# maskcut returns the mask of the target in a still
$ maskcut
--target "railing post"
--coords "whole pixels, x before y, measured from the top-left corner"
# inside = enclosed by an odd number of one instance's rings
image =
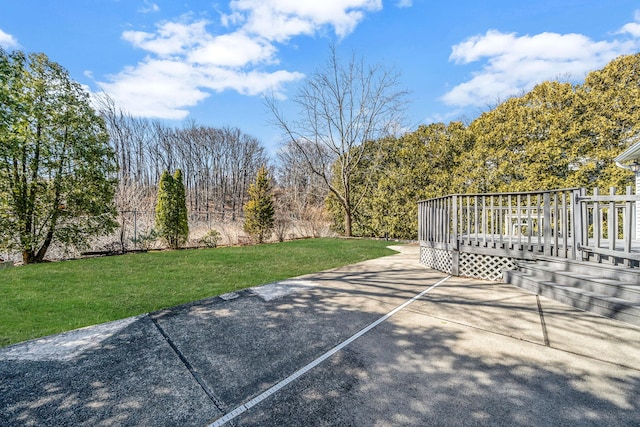
[[[519,247],[522,244],[521,239],[521,209],[521,196],[519,193],[516,198],[517,218],[517,224],[518,228],[517,235],[518,237],[517,241]]]
[[[422,235],[424,226],[422,222],[422,212],[423,202],[418,202],[417,218],[418,224],[418,234],[417,232],[418,238],[418,242],[420,242],[423,240]]]
[[[457,195],[453,195],[451,204],[452,208],[452,219],[453,223],[452,236],[452,251],[451,253],[452,257],[452,261],[451,274],[455,276],[459,276],[459,248],[458,225],[458,199]]]
[[[558,193],[554,191],[553,206],[553,235],[554,241],[553,256],[558,257],[559,253],[559,249],[558,248],[559,244],[558,235],[559,228],[558,213],[559,212],[558,205]]]
[[[447,210],[446,231],[447,235],[446,236],[446,241],[451,244],[452,236],[452,232],[453,230],[451,225],[452,219],[452,205],[453,203],[452,198],[448,197],[447,200],[446,204]]]
[[[577,260],[578,258],[578,253],[582,244],[582,231],[584,228],[582,224],[583,215],[582,214],[582,202],[580,201],[580,197],[584,189],[579,189],[571,191],[571,258]]]
[[[602,224],[602,213],[600,207],[600,203],[596,200],[593,204],[593,214],[592,212],[593,220],[594,248],[601,248],[601,242],[602,232],[601,228]],[[596,197],[600,196],[599,188],[593,188],[593,196]],[[601,257],[599,253],[596,253],[595,256],[596,262],[601,262]]]
[[[505,227],[505,234],[510,237],[509,238],[509,243],[511,246],[513,242],[512,240],[513,234],[512,230],[513,222],[512,199],[512,197],[510,193],[507,198],[507,215]]]
[[[531,247],[532,237],[532,216],[531,218],[532,211],[531,198],[531,194],[527,194],[527,206],[526,210],[527,214],[527,244],[529,248]]]
[[[551,219],[550,194],[546,191],[543,196],[543,211],[544,233],[544,256],[551,256]]]
[[[631,200],[627,199],[625,203],[624,211],[623,216],[623,228],[624,250],[627,254],[631,252],[632,244],[632,222],[634,219],[632,211],[632,204]],[[626,196],[632,196],[632,190],[631,186],[626,186]],[[631,263],[629,259],[625,257],[624,264],[626,267],[630,267]]]
[[[443,225],[442,210],[443,212],[442,203],[443,203],[442,199],[438,199],[436,203],[437,204],[436,209],[436,227],[437,231],[436,240],[438,242],[442,242],[443,236]]]
[[[581,220],[582,228],[582,244],[585,246],[589,246],[589,211],[586,202],[582,202],[581,206],[582,222]],[[587,194],[586,188],[581,188],[581,196],[586,198]],[[584,260],[585,254],[583,251],[582,257]],[[593,209],[592,214],[593,216]]]
[[[561,198],[562,196],[562,230],[563,252],[563,257],[568,259],[568,242],[569,224],[567,204],[567,196],[566,192],[563,192]]]
[[[609,250],[616,250],[617,226],[617,216],[616,203],[613,198],[616,194],[616,187],[610,187],[610,191],[609,193],[612,198],[609,204],[608,213],[607,224],[608,232]],[[615,260],[614,257],[609,257],[612,263],[615,264]]]
[[[537,226],[537,238],[538,252],[543,246],[542,239],[543,233],[542,210],[542,193],[536,194],[536,204]]]
[[[502,248],[502,245],[504,241],[504,226],[505,222],[504,213],[504,208],[503,197],[501,194],[499,197],[499,213],[498,228],[497,228],[499,235],[499,242]]]
[[[478,206],[479,200],[478,195],[474,196],[474,221],[475,237],[475,241],[476,245],[479,240],[479,225]]]
[[[466,202],[466,212],[467,222],[466,233],[462,234],[466,234],[467,238],[466,240],[468,245],[471,241],[472,227],[472,220],[470,203],[471,197],[469,196],[465,196]]]
[[[457,195],[452,195],[452,220],[453,224],[452,233],[452,240],[453,248],[457,251],[459,246],[458,241],[459,240],[458,235],[458,220],[459,222],[458,213],[458,199]]]

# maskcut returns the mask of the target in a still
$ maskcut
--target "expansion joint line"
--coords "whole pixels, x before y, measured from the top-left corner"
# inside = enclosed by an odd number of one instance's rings
[[[550,343],[544,315],[539,295],[536,295],[538,310],[539,313],[542,330],[544,342],[545,346],[549,347]]]
[[[395,314],[423,296],[450,278],[452,276],[447,276],[428,288],[416,295],[377,320],[364,328],[302,368],[298,370],[288,377],[284,379],[257,396],[245,403],[240,405],[212,423],[207,427],[220,427],[231,421],[238,416],[259,403],[302,376],[321,363],[374,328],[388,319]]]
[[[157,329],[164,338],[199,385],[221,413],[225,413],[226,407],[220,399],[216,397],[213,392],[187,359],[184,355],[177,347],[173,341],[166,332],[159,324],[156,319],[151,316],[148,316],[151,320]]]

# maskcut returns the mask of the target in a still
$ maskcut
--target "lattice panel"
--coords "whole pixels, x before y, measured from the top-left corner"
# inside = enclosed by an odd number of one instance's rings
[[[477,278],[494,281],[502,281],[503,277],[503,270],[510,270],[516,268],[515,260],[511,258],[470,253],[461,252],[460,257],[459,274],[462,276]]]
[[[450,252],[445,250],[425,247],[421,247],[420,259],[420,263],[426,266],[446,273],[451,274],[452,268],[452,256]]]

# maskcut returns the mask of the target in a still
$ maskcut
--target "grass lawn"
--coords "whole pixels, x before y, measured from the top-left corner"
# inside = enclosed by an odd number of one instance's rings
[[[0,270],[0,347],[27,340],[81,327],[119,319],[237,290],[395,253],[385,247],[390,243],[383,241],[348,239],[309,239],[275,244],[241,247],[155,252],[30,265]]]

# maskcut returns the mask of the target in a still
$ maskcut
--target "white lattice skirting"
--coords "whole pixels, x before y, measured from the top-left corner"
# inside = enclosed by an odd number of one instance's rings
[[[462,252],[460,252],[459,275],[463,276],[495,281],[503,281],[503,270],[511,270],[516,268],[516,264],[515,260],[511,258]]]
[[[479,254],[463,252],[459,252],[459,258],[458,275],[462,276],[495,281],[503,281],[503,270],[509,270],[516,269],[516,260],[512,258]],[[452,274],[453,264],[453,257],[451,252],[446,250],[426,247],[420,247],[420,263],[430,268],[444,272],[448,274]]]
[[[421,247],[420,256],[420,263],[426,266],[446,273],[451,274],[452,270],[452,255],[449,251],[445,250],[426,247]]]

